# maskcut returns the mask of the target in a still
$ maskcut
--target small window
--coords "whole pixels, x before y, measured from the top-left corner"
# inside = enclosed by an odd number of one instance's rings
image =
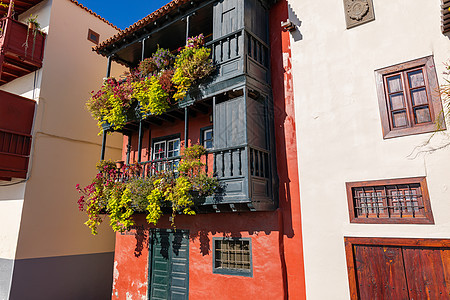
[[[251,243],[251,239],[249,238],[232,239],[228,238],[213,238],[213,273],[217,274],[236,275],[252,277],[252,266]]]
[[[90,29],[88,29],[88,35],[87,39],[95,44],[99,45],[100,36],[99,34]]]
[[[159,138],[155,141],[153,141],[152,154],[152,159],[154,162],[154,170],[158,171],[167,170],[171,169],[176,170],[179,162],[180,150],[180,138],[173,138],[173,135],[172,138]]]
[[[405,63],[382,69],[376,71],[377,86],[380,111],[384,138],[388,138],[421,133],[432,132],[438,129],[445,129],[445,124],[442,109],[442,105],[438,90],[438,84],[433,60],[431,56]]]
[[[206,149],[212,149],[213,147],[213,131],[212,127],[201,128],[201,143],[204,147]]]
[[[425,176],[416,178],[398,179],[347,183],[347,194],[349,209],[351,223],[411,223],[434,224],[434,221],[431,209]]]

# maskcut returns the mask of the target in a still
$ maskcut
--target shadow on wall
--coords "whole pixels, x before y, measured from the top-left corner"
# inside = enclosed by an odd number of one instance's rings
[[[296,26],[296,30],[291,32],[291,35],[295,42],[299,41],[303,39],[303,36],[300,31],[300,27],[302,23],[302,22],[298,17],[294,10],[293,9],[289,3],[288,6],[288,17],[291,22]]]
[[[273,232],[279,232],[279,214],[277,210],[272,212],[227,213],[219,215],[211,214],[199,215],[192,217],[181,215],[176,217],[176,228],[189,230],[190,240],[194,242],[198,240],[200,244],[199,252],[204,256],[210,254],[211,241],[211,237],[216,236],[219,234],[224,237],[231,238],[242,238],[243,234],[256,236],[262,232],[266,235],[270,235]],[[147,225],[144,214],[140,214],[135,217],[136,226],[133,226],[130,233],[134,236],[136,242],[134,253],[134,257],[140,257],[144,249],[148,250],[151,230],[157,227],[151,225]],[[161,218],[158,228],[164,228],[173,229],[167,219],[163,220]],[[192,222],[192,218],[196,218],[196,222]]]

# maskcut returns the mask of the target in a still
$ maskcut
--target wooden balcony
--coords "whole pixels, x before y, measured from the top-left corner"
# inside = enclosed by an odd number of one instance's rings
[[[0,91],[0,180],[11,180],[11,178],[26,178],[27,174],[29,157],[31,146],[31,132],[33,123],[35,108],[35,101],[22,97],[2,91]]]
[[[5,17],[0,20],[0,86],[22,76],[26,75],[42,67],[42,63],[44,51],[45,40],[46,36],[44,33],[38,32],[35,34],[32,30],[28,30],[28,26],[9,17]]]

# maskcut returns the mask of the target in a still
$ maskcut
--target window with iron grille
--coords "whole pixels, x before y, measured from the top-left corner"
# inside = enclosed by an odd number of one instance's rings
[[[438,129],[445,129],[445,124],[442,112],[442,105],[438,90],[438,83],[434,64],[432,56],[427,57],[381,69],[376,71],[376,76],[379,104],[384,138],[389,138],[420,133],[433,132]]]
[[[236,275],[252,277],[252,265],[251,242],[250,238],[231,239],[227,238],[213,238],[213,273],[217,274]]]
[[[434,224],[425,177],[412,178],[357,182],[347,183],[347,194],[350,216],[350,222],[355,223],[409,223]]]

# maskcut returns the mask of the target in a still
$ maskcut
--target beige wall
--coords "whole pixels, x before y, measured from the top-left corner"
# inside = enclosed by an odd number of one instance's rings
[[[78,211],[77,201],[80,196],[75,189],[76,184],[87,185],[95,174],[95,164],[100,159],[101,141],[98,127],[84,106],[92,91],[99,88],[106,73],[106,59],[94,53],[91,49],[94,44],[86,39],[89,27],[100,34],[100,40],[105,39],[117,32],[114,28],[67,0],[47,0],[22,15],[20,19],[27,18],[30,14],[37,15],[42,28],[48,33],[42,69],[4,85],[1,89],[30,98],[34,98],[38,104],[33,133],[33,144],[30,162],[29,180],[24,184],[9,187],[7,192],[5,188],[0,187],[1,210],[0,239],[6,235],[8,245],[0,248],[0,257],[10,258],[17,242],[16,259],[108,252],[114,251],[114,235],[107,226],[102,226],[98,237],[91,236],[90,231],[84,224],[87,215]],[[106,154],[107,158],[120,159],[122,142],[121,134],[108,135]],[[114,76],[120,74],[125,70],[120,66],[114,65],[112,71]],[[9,217],[3,218],[3,213]]]
[[[432,134],[425,134],[401,137],[383,140],[375,82],[374,70],[430,55],[434,55],[439,81],[443,83],[444,62],[449,58],[450,40],[440,32],[440,1],[392,1],[374,0],[375,21],[347,30],[345,22],[343,1],[307,0],[289,0],[291,19],[301,20],[300,34],[294,33],[291,40],[299,163],[301,201],[307,292],[308,299],[348,299],[349,295],[343,236],[443,238],[450,238],[450,203],[449,199],[450,149],[415,156],[416,148],[428,140]],[[350,224],[346,197],[345,182],[409,177],[426,176],[436,225],[384,225]],[[436,146],[449,141],[448,135],[439,133],[432,138],[432,145]]]

